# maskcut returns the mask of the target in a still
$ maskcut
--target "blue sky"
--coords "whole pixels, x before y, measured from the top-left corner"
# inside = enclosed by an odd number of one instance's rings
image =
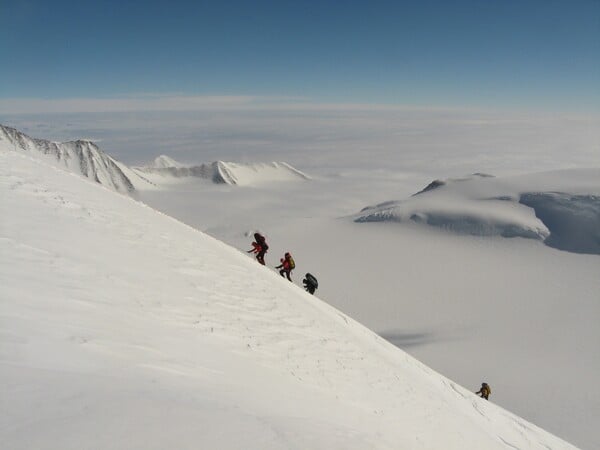
[[[3,0],[0,4],[0,50],[4,60],[0,74],[0,98],[100,98],[152,94],[300,97],[318,101],[459,106],[521,107],[554,110],[598,110],[600,106],[600,0],[487,1],[285,1],[73,1]]]

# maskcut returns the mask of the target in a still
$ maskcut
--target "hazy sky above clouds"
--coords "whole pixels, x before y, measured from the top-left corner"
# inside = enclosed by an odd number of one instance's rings
[[[600,1],[513,0],[490,2],[477,0],[371,1],[209,1],[75,1],[7,0],[0,3],[0,49],[4,59],[0,76],[0,103],[8,99],[49,99],[104,98],[110,101],[131,95],[176,93],[180,96],[264,96],[309,98],[312,102],[329,102],[526,108],[579,111],[600,109]]]

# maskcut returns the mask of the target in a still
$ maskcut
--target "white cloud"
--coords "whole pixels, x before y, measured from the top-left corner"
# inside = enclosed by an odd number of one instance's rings
[[[361,112],[394,111],[456,111],[461,109],[436,106],[416,106],[377,104],[345,103],[330,103],[316,102],[306,98],[297,97],[236,95],[204,95],[192,96],[177,94],[158,94],[148,93],[105,98],[60,98],[56,99],[36,98],[5,98],[0,101],[0,114],[57,114],[80,113],[115,112],[164,112],[253,110],[284,111],[332,111]]]
[[[165,153],[184,162],[203,162],[221,159],[250,161],[265,160],[284,160],[310,172],[348,167],[358,167],[415,172],[444,176],[460,175],[474,171],[502,174],[569,167],[600,166],[600,118],[596,116],[505,111],[486,111],[481,109],[321,103],[298,98],[247,96],[206,96],[148,95],[110,99],[14,100],[0,101],[0,123],[20,128],[33,137],[62,140],[90,137],[102,141],[102,148],[127,163],[139,164]]]
[[[247,96],[192,96],[164,95],[145,94],[140,96],[128,96],[108,98],[68,98],[64,99],[14,98],[3,99],[0,103],[0,114],[37,114],[91,112],[122,112],[145,111],[190,111],[226,108],[239,108],[254,102],[257,97]]]

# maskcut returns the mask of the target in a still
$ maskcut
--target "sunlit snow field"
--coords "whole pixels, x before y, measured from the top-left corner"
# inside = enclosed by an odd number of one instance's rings
[[[600,375],[600,334],[597,324],[600,319],[600,257],[555,250],[536,240],[495,236],[470,236],[412,223],[352,223],[353,219],[364,207],[392,200],[405,200],[434,180],[480,173],[496,175],[509,187],[554,190],[576,188],[578,174],[560,173],[534,176],[537,172],[573,168],[600,167],[600,137],[593,120],[582,119],[561,123],[560,117],[476,117],[439,112],[432,123],[404,115],[383,125],[381,121],[361,121],[359,116],[332,121],[334,140],[320,150],[291,151],[282,145],[280,152],[253,150],[253,161],[286,160],[313,178],[308,182],[260,184],[244,188],[194,183],[164,191],[142,192],[141,200],[242,250],[250,249],[251,231],[260,230],[266,234],[270,247],[266,262],[274,267],[285,251],[292,251],[297,263],[294,280],[300,286],[303,273],[312,272],[319,278],[318,296],[368,326],[385,338],[456,381],[475,390],[483,380],[493,385],[493,401],[588,449],[600,445],[594,417],[600,417],[600,394],[579,386],[590,386]],[[372,130],[373,141],[364,142],[365,151],[351,139],[350,124],[356,125],[356,135],[365,128]],[[596,172],[583,177],[589,194],[600,195],[600,174]],[[195,162],[210,161],[200,144],[196,151],[184,154]],[[398,133],[392,149],[381,142]],[[235,158],[234,150],[219,159]],[[532,210],[528,208],[531,220],[536,220]]]
[[[294,280],[299,286],[304,272],[311,272],[319,278],[318,296],[366,325],[393,343],[452,379],[475,390],[483,380],[493,385],[493,401],[576,443],[596,442],[595,418],[600,412],[600,394],[573,386],[592,386],[600,373],[600,335],[597,324],[600,317],[600,256],[570,253],[551,248],[536,240],[495,236],[470,236],[415,223],[356,223],[346,215],[359,212],[357,196],[347,194],[361,192],[361,187],[356,180],[320,180],[307,182],[242,190],[238,187],[206,185],[173,190],[142,193],[141,198],[149,204],[243,250],[249,250],[252,233],[256,229],[266,234],[270,247],[266,261],[273,268],[285,251],[291,251],[297,263]],[[370,184],[365,180],[362,188],[368,193]]]

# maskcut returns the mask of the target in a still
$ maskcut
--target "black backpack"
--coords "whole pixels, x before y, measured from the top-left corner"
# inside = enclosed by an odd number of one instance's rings
[[[269,248],[265,240],[265,237],[263,236],[259,233],[255,233],[254,236],[256,243],[260,245],[265,252]]]
[[[312,285],[313,285],[316,290],[318,287],[318,282],[316,278],[312,274],[308,273],[305,276],[306,280]]]

